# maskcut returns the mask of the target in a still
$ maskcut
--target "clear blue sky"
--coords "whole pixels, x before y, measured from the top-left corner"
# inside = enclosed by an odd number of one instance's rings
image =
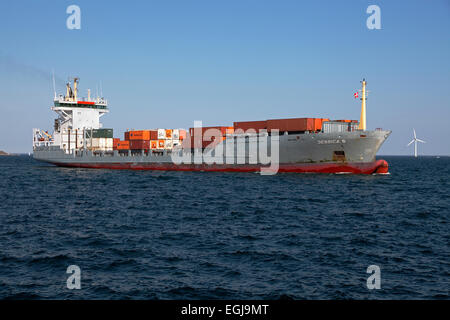
[[[203,120],[204,125],[232,125],[232,121],[304,116],[359,119],[360,103],[352,97],[364,76],[368,82],[369,96],[367,121],[369,129],[380,127],[394,130],[379,154],[412,154],[413,150],[405,145],[411,140],[413,127],[427,144],[420,146],[419,153],[450,155],[450,2],[446,0],[420,1],[286,1],[282,0],[128,1],[27,1],[17,0],[0,2],[0,149],[12,152],[30,152],[32,127],[51,130],[55,114],[50,109],[52,98],[51,70],[55,69],[58,91],[62,93],[67,76],[80,76],[81,96],[86,96],[87,87],[95,94],[96,83],[103,82],[103,95],[109,100],[111,112],[103,118],[104,127],[113,127],[119,137],[126,128],[193,127],[193,120]],[[67,30],[66,25],[66,7],[75,3],[81,7],[81,30]],[[371,3],[381,7],[381,30],[370,30],[366,28],[367,8]]]

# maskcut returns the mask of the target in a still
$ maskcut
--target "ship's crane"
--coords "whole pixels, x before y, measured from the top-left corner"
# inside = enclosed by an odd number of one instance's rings
[[[41,134],[42,133],[46,136],[47,136],[49,140],[52,140],[53,139],[52,134],[51,136],[48,132],[41,130]]]
[[[52,135],[45,131],[40,129],[33,129],[33,146],[35,146],[41,143],[45,143],[47,145],[52,144],[54,143],[54,139]]]

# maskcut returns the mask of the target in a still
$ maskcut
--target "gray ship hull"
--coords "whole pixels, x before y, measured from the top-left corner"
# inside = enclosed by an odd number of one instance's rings
[[[279,136],[279,149],[276,170],[278,172],[337,172],[360,173],[387,173],[387,163],[383,160],[376,161],[376,153],[391,132],[389,131],[376,130],[333,133],[293,134]],[[35,159],[60,166],[71,167],[120,169],[153,170],[227,171],[259,171],[263,168],[274,165],[263,161],[259,154],[253,155],[250,150],[251,138],[234,139],[232,148],[228,150],[225,144],[219,144],[216,148],[222,148],[221,158],[216,158],[213,163],[206,163],[195,159],[194,154],[186,158],[186,153],[184,153],[184,163],[177,163],[174,159],[175,152],[182,154],[183,150],[175,151],[129,151],[122,153],[116,150],[112,152],[94,152],[87,150],[73,150],[69,153],[55,146],[35,146],[33,154]],[[240,146],[245,148],[245,154],[241,157],[237,151]],[[267,147],[270,155],[271,145],[270,138]],[[216,150],[211,154],[216,155]]]

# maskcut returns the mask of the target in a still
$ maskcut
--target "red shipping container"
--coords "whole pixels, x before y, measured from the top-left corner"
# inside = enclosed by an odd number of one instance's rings
[[[267,120],[267,127],[268,131],[272,130],[277,129],[281,132],[285,132],[285,131],[289,132],[308,131],[314,131],[314,125],[315,123],[314,118],[294,118],[290,119],[277,119]]]
[[[219,126],[215,126],[211,127],[202,127],[202,135],[204,135],[207,130],[211,129],[215,129],[219,130],[222,136],[224,136],[228,133],[232,133],[234,132],[234,128],[233,127]],[[199,129],[197,128],[191,128],[189,129],[189,133],[192,137],[194,134],[194,129]]]
[[[158,131],[156,130],[150,130],[150,140],[158,140]]]
[[[194,148],[203,147],[203,141],[202,137],[195,136],[191,136],[189,134],[186,140],[185,140],[187,145],[188,142],[190,142],[190,148]],[[210,142],[212,141],[207,141]]]
[[[212,140],[206,141],[204,140],[202,143],[202,148],[215,148],[218,144],[226,139],[226,137],[220,137]]]
[[[204,148],[213,148],[221,142],[225,140],[227,138],[225,137],[210,137],[212,138],[207,140],[203,139],[203,140],[197,137],[193,137],[189,135],[188,135],[186,139],[185,138],[181,144],[182,149]]]
[[[267,129],[267,121],[265,120],[261,121],[252,121],[238,122],[234,122],[234,130],[241,130],[246,131],[250,129],[254,129],[257,132],[259,132],[264,129]]]
[[[130,133],[131,132],[128,131],[124,132],[124,140],[131,140],[129,139],[130,137]]]
[[[130,140],[129,143],[130,149],[133,150],[146,150],[150,149],[150,140]]]
[[[203,133],[202,137],[203,141],[205,141],[222,140],[228,132],[229,133],[233,133],[234,131],[234,127],[232,131],[228,128],[230,127],[225,127],[225,129],[211,128],[211,127],[206,130]]]

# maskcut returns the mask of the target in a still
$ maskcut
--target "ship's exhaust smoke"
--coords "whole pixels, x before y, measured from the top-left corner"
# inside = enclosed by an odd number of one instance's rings
[[[25,64],[18,61],[13,58],[8,56],[4,56],[0,55],[0,72],[7,74],[16,74],[34,81],[36,78],[47,81],[53,88],[52,70],[47,71],[35,66]],[[57,86],[65,86],[66,81],[59,77],[55,76],[55,82]]]

